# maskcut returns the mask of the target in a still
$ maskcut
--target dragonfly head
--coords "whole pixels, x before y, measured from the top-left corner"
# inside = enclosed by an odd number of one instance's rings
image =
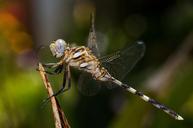
[[[59,58],[63,56],[64,54],[64,52],[67,47],[67,45],[65,41],[61,39],[57,39],[57,40],[50,44],[50,46],[49,46],[53,56],[56,56],[54,57]]]

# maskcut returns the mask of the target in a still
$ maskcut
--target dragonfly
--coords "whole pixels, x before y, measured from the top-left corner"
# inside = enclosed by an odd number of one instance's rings
[[[118,86],[123,89],[137,96],[146,102],[150,103],[155,107],[163,111],[168,114],[172,117],[177,120],[183,120],[183,118],[173,110],[160,103],[154,99],[146,95],[142,92],[137,90],[131,86],[120,81],[124,76],[121,72],[125,72],[126,75],[143,56],[145,49],[145,44],[141,41],[132,44],[123,50],[121,50],[110,55],[104,56],[105,57],[100,57],[94,23],[94,13],[91,16],[91,25],[89,34],[87,42],[87,46],[75,46],[65,42],[63,39],[58,39],[52,42],[49,46],[50,50],[52,54],[55,58],[59,59],[59,61],[55,63],[46,63],[42,65],[48,69],[54,69],[52,73],[47,71],[47,73],[52,75],[61,73],[64,69],[63,83],[60,90],[53,94],[54,97],[70,89],[71,85],[71,73],[70,68],[73,67],[83,72],[82,76],[86,76],[91,78],[97,82],[103,82],[107,83],[105,86],[111,86],[108,83],[111,83]],[[86,77],[85,80],[81,79],[82,86],[80,86],[81,90],[86,90],[85,87],[90,88],[87,86],[92,86],[92,84],[88,85],[83,83],[87,81]],[[111,68],[113,64],[117,64],[115,70],[115,72],[111,72]],[[91,90],[96,91],[98,85]],[[123,62],[125,65],[120,64]]]

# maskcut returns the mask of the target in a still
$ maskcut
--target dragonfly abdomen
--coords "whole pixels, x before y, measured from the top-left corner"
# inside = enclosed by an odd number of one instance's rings
[[[171,116],[177,120],[183,120],[183,118],[181,116],[171,109],[162,104],[155,100],[149,97],[142,93],[143,92],[138,91],[130,86],[127,86],[129,85],[123,83],[120,81],[116,79],[113,79],[112,83],[113,82],[118,85],[125,89],[125,90],[130,92],[135,95],[139,96],[140,98],[146,102],[148,102],[157,108],[163,110],[163,111]]]

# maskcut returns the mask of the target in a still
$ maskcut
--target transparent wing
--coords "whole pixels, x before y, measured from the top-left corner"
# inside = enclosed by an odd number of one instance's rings
[[[108,70],[111,75],[117,79],[122,80],[135,65],[143,56],[145,51],[145,44],[142,42],[137,42],[130,45],[124,49],[116,52],[110,55],[108,55],[104,57],[100,58],[100,60],[103,66]]]
[[[98,57],[100,56],[97,43],[97,39],[95,30],[94,21],[95,20],[94,17],[94,13],[92,13],[91,16],[91,25],[90,30],[87,41],[87,47],[90,48],[93,54]]]
[[[97,57],[100,57],[102,52],[103,54],[104,52],[105,51],[108,44],[108,37],[107,39],[106,35],[103,34],[97,31],[96,33],[95,28],[95,26],[94,19],[95,21],[94,17],[94,13],[92,13],[91,16],[91,25],[87,41],[87,47],[91,49],[92,53]]]
[[[81,73],[81,74],[79,78],[78,85],[78,87],[79,91],[84,95],[88,96],[92,96],[97,94],[100,89],[100,87],[101,87],[99,83],[92,78],[91,74],[89,74],[85,72]],[[87,41],[87,47],[90,48],[93,54],[98,57],[100,56],[97,43],[97,39],[95,30],[94,25],[94,13],[92,13],[91,16],[91,26]]]
[[[89,74],[85,72],[80,75],[78,83],[79,83],[78,88],[81,93],[86,96],[91,96],[96,95],[99,91],[101,87],[101,83],[100,85],[99,81],[94,80],[91,75],[92,74]]]

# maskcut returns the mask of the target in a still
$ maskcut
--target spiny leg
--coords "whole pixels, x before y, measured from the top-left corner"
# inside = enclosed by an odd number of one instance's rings
[[[60,65],[57,67],[56,68],[53,72],[45,71],[43,71],[50,75],[56,75],[61,73],[64,67],[63,65]],[[42,108],[46,105],[49,100],[53,95],[49,97],[44,100],[43,100],[42,104]],[[39,70],[38,68],[37,70]],[[64,73],[64,75],[65,75],[65,74]]]
[[[57,64],[58,63],[43,63],[45,64],[41,64],[46,68],[53,68],[51,67]]]
[[[62,72],[64,66],[62,65],[60,65],[57,67],[56,68],[53,72],[45,71],[47,73],[51,75],[61,74],[60,73]]]
[[[52,95],[55,96],[56,96],[70,89],[71,85],[71,77],[70,68],[68,64],[66,67],[66,69],[64,75],[62,87],[59,91]],[[64,87],[68,86],[67,87],[67,88]]]
[[[53,63],[47,63],[41,64],[46,68],[55,68],[59,66],[59,65],[63,65],[63,61],[59,61],[61,62]]]
[[[54,71],[57,75],[58,74],[62,72],[64,66],[62,65],[60,65],[57,67],[56,68]]]
[[[63,69],[63,64],[59,65],[56,64],[58,63],[49,63],[45,64],[41,64],[46,68],[54,68],[51,66],[56,65],[58,66],[56,68],[53,72],[51,71],[44,70],[46,71],[43,71],[50,75],[56,75],[61,73]],[[39,69],[35,69],[38,71],[39,71]]]
[[[113,82],[125,89],[127,91],[131,92],[131,93],[136,95],[138,96],[146,102],[148,102],[157,108],[162,110],[166,113],[170,115],[172,117],[177,120],[183,120],[183,118],[181,116],[171,109],[162,104],[155,100],[149,97],[142,93],[143,92],[138,91],[130,86],[126,85],[128,84],[123,84],[123,83],[115,79],[112,79],[112,83]]]
[[[71,77],[70,68],[68,64],[65,68],[65,70],[63,78],[63,82],[62,87],[59,91],[55,93],[51,96],[44,100],[43,102],[47,102],[51,97],[56,96],[62,93],[63,92],[64,92],[70,89],[71,85]],[[64,87],[68,86],[67,87],[67,88]]]

